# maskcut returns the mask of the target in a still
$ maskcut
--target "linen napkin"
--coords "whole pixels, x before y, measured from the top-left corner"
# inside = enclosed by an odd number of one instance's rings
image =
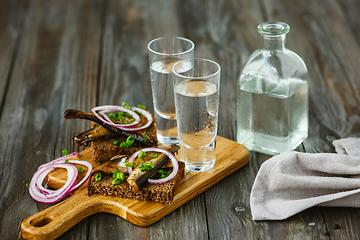
[[[360,139],[356,138],[348,138],[332,141],[337,153],[318,153],[314,154],[295,152],[286,152],[271,158],[262,164],[256,177],[250,196],[250,205],[253,220],[282,220],[313,206],[329,206],[352,207],[360,207]]]

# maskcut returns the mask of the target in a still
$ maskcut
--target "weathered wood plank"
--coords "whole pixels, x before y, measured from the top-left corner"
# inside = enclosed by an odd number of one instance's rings
[[[88,109],[95,105],[96,96],[98,57],[100,42],[100,1],[46,1],[26,1],[28,6],[24,27],[15,64],[12,73],[5,101],[0,124],[0,141],[1,163],[3,167],[1,174],[0,193],[1,239],[15,239],[20,238],[20,224],[23,219],[47,207],[32,200],[25,185],[29,181],[39,165],[61,156],[61,149],[76,150],[71,139],[73,135],[86,127],[87,123],[81,121],[65,122],[62,115],[63,111],[68,108]],[[86,239],[87,233],[87,222],[82,222],[70,231],[63,239]]]
[[[132,105],[144,104],[153,112],[149,65],[147,51],[147,45],[149,41],[156,37],[172,35],[184,36],[180,20],[177,16],[177,12],[179,2],[173,1],[108,1],[106,9],[102,59],[98,104],[120,104],[124,101],[128,101]],[[121,238],[130,239],[142,238],[167,239],[207,239],[206,214],[202,195],[196,198],[149,227],[141,227],[135,226],[120,218],[109,214],[101,214],[90,218],[90,227],[89,238],[95,238],[101,236],[102,239],[117,239]]]
[[[25,10],[26,6],[25,1],[21,0],[15,1],[0,1],[0,26],[2,26],[0,29],[0,80],[0,111],[6,92],[11,72],[11,65],[16,58],[17,48],[21,34],[24,21]]]

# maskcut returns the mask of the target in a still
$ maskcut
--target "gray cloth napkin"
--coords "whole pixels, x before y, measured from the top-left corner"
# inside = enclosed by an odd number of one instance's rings
[[[250,196],[250,204],[253,220],[282,220],[313,206],[329,206],[352,207],[360,207],[360,139],[356,138],[348,138],[332,141],[338,154],[332,153],[318,153],[314,154],[295,152],[286,152],[271,158],[262,164],[256,177]]]

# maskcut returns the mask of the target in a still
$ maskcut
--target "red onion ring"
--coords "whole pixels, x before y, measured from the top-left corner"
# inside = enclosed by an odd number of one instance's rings
[[[131,127],[137,125],[140,121],[140,116],[133,111],[129,109],[125,108],[121,106],[111,105],[106,105],[97,107],[91,109],[92,113],[100,120],[106,124],[115,127],[122,129],[120,128],[125,128]],[[104,113],[109,112],[115,112],[113,111],[118,111],[125,112],[130,114],[134,117],[135,121],[133,123],[127,124],[117,124],[113,123],[109,117]],[[97,111],[100,111],[98,115]],[[99,116],[101,115],[102,117]]]
[[[48,165],[49,164],[58,163],[62,161],[64,161],[69,158],[78,155],[78,152],[75,152],[70,154],[56,159],[42,165],[38,167],[38,171],[40,168],[44,168],[43,167]]]
[[[179,169],[178,161],[177,160],[173,154],[168,151],[164,149],[156,148],[151,148],[153,147],[149,148],[145,148],[137,151],[132,155],[130,157],[128,161],[129,162],[133,163],[134,159],[137,157],[140,152],[140,151],[147,152],[151,151],[163,153],[167,155],[170,159],[172,161],[173,169],[172,173],[167,176],[166,178],[160,179],[147,179],[148,183],[153,184],[161,184],[167,182],[173,178],[174,177],[175,177]],[[130,175],[132,171],[132,167],[127,167],[128,172]]]
[[[131,110],[125,108],[120,106],[112,105],[104,105],[106,106],[102,106],[96,107],[91,110],[97,118],[106,124],[115,127],[124,131],[132,132],[137,131],[139,131],[147,128],[152,124],[153,120],[153,118],[151,114],[147,111],[143,109],[135,107],[132,107]],[[128,124],[114,124],[110,119],[105,113],[111,111],[120,111],[127,112],[132,115],[135,119],[134,123]],[[142,114],[146,117],[147,121],[148,122],[144,125],[140,127],[136,127],[140,121],[140,117],[139,116],[136,112],[138,112]],[[99,113],[96,112],[99,111]],[[101,115],[102,117],[99,116]]]
[[[53,190],[44,188],[42,185],[43,181],[48,173],[49,173],[55,169],[54,165],[68,165],[70,164],[64,164],[64,162],[67,158],[72,157],[78,155],[78,154],[79,153],[75,152],[68,155],[54,160],[48,163],[41,165],[38,169],[39,173],[37,178],[35,182],[37,187],[38,187],[38,190],[47,195],[44,196],[49,199],[54,198],[55,193],[56,195],[60,190],[60,192],[64,189],[65,185],[61,188],[57,190]],[[68,160],[69,163],[71,163],[83,165],[87,167],[88,169],[86,174],[78,184],[72,186],[71,188],[66,194],[74,191],[78,188],[83,185],[86,180],[90,177],[91,172],[93,168],[91,164],[92,163],[90,163],[86,161],[72,160]],[[71,165],[69,165],[74,167],[75,167],[76,171],[76,173],[75,183],[78,175],[78,171],[75,166]],[[40,195],[39,195],[39,197],[44,197]]]
[[[68,164],[51,164],[38,169],[33,176],[30,183],[29,188],[29,192],[32,198],[37,201],[48,204],[54,203],[58,201],[62,198],[68,193],[69,193],[71,189],[74,185],[76,181],[78,174],[77,168],[75,166]],[[64,186],[58,190],[53,192],[51,196],[47,196],[41,193],[39,189],[38,182],[42,182],[47,174],[56,168],[66,168],[68,172],[68,179]]]

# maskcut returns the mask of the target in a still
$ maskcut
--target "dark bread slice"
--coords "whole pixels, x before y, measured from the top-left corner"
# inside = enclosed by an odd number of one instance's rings
[[[101,162],[101,163],[109,161],[113,156],[118,155],[127,155],[129,156],[136,152],[136,151],[141,149],[147,147],[145,144],[140,142],[136,141],[128,148],[120,148],[120,143],[124,142],[126,142],[127,136],[120,136],[116,137],[107,139],[102,139],[95,141],[93,141],[92,146],[93,156],[93,160],[96,162]],[[118,141],[119,143],[119,144],[115,145],[113,141]]]
[[[185,166],[185,162],[179,162],[179,170],[177,174],[174,178],[167,182],[162,184],[152,184],[146,183],[140,190],[135,193],[130,189],[129,184],[125,181],[117,185],[112,185],[113,178],[112,175],[105,174],[101,173],[101,180],[97,182],[95,180],[96,173],[91,177],[89,187],[89,195],[96,194],[126,198],[145,201],[151,201],[164,204],[168,204],[173,201],[175,188],[180,180],[184,176]]]

